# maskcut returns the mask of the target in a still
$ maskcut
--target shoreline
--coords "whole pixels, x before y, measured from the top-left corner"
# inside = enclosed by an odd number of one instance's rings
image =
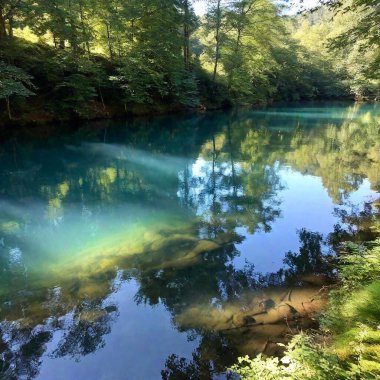
[[[144,120],[150,120],[153,118],[170,117],[178,115],[182,117],[187,116],[195,116],[208,115],[214,112],[227,112],[237,110],[252,110],[252,111],[269,108],[295,105],[296,106],[308,104],[312,105],[328,103],[351,103],[355,104],[372,103],[377,101],[357,100],[353,98],[341,98],[337,99],[323,99],[290,101],[279,101],[269,102],[259,105],[240,105],[225,107],[219,106],[192,108],[181,108],[171,107],[158,109],[154,108],[147,108],[145,112],[135,112],[131,111],[126,113],[120,112],[109,113],[101,115],[97,115],[92,118],[82,118],[76,117],[60,119],[33,120],[29,121],[15,119],[9,122],[0,123],[0,139],[6,141],[20,133],[27,136],[29,132],[39,132],[45,137],[67,132],[71,132],[79,130],[88,123],[93,123],[115,121]]]

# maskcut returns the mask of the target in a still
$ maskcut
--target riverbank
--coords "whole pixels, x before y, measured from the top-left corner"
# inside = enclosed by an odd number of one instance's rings
[[[301,332],[293,337],[291,342],[284,347],[285,353],[281,359],[259,355],[254,360],[247,357],[239,359],[238,364],[232,367],[232,371],[238,373],[243,380],[273,379],[286,378],[297,380],[312,379],[375,379],[380,377],[380,308],[379,304],[380,294],[380,225],[379,221],[380,199],[372,203],[376,212],[369,227],[376,240],[364,242],[356,239],[360,231],[360,224],[357,225],[357,235],[345,235],[346,239],[340,243],[338,262],[336,267],[339,280],[336,288],[329,293],[328,302],[323,313],[319,317],[320,330]],[[362,223],[363,218],[356,221]]]
[[[365,104],[370,104],[373,102],[357,102],[353,99],[347,98],[343,98],[332,101],[322,100],[312,100],[293,102],[287,102],[279,101],[266,104],[231,106],[214,105],[209,107],[192,109],[186,108],[169,108],[161,107],[160,109],[152,108],[148,108],[143,113],[143,107],[141,107],[141,112],[135,112],[127,113],[123,110],[115,114],[94,115],[94,119],[82,119],[75,117],[72,119],[51,121],[54,119],[34,120],[29,120],[25,119],[22,123],[20,120],[5,121],[4,119],[0,120],[0,140],[4,142],[14,138],[21,139],[30,139],[37,140],[43,138],[64,136],[64,137],[88,127],[95,130],[107,130],[109,124],[120,123],[130,124],[132,125],[136,123],[141,125],[154,119],[166,119],[170,120],[170,125],[178,117],[178,123],[182,123],[186,118],[199,117],[199,118],[216,116],[222,112],[236,113],[248,111],[274,109],[291,106],[294,107],[304,106],[319,107],[328,107],[334,104],[338,107]]]
[[[136,79],[133,72],[121,83],[121,63],[116,63],[100,54],[95,54],[90,57],[74,55],[68,50],[58,50],[47,44],[40,42],[33,42],[20,38],[14,37],[10,39],[0,40],[0,80],[7,84],[5,88],[0,87],[0,127],[29,126],[44,125],[60,122],[72,122],[118,118],[128,116],[148,116],[175,113],[191,110],[217,109],[225,107],[231,103],[224,84],[212,82],[210,77],[199,67],[194,67],[192,76],[196,77],[191,84],[194,88],[189,89],[177,77],[178,83],[171,83],[169,78],[162,78],[169,89],[157,88],[159,83],[149,84],[148,73],[140,79],[146,81],[143,89],[139,87],[139,93],[132,83]],[[180,91],[175,85],[182,86]]]

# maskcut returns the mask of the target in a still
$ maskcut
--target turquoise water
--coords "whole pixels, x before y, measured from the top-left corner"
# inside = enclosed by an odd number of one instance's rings
[[[276,342],[285,342],[289,329],[311,325],[308,313],[300,311],[301,317],[285,325],[281,309],[286,299],[296,310],[300,303],[310,301],[309,312],[317,310],[323,302],[312,304],[326,270],[317,258],[330,253],[324,241],[338,223],[345,227],[341,212],[359,209],[376,198],[380,187],[380,107],[366,104],[327,103],[211,113],[199,115],[89,123],[77,130],[59,134],[49,131],[49,137],[38,137],[20,132],[2,144],[0,150],[0,327],[1,377],[7,379],[142,379],[225,378],[227,369],[239,356],[261,352],[277,354]],[[307,252],[302,264],[283,260],[289,252]]]

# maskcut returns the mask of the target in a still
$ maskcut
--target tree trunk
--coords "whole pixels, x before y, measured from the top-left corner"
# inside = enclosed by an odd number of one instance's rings
[[[9,95],[7,98],[6,96],[6,101],[7,109],[9,120],[13,120],[13,119],[10,106],[10,100]]]
[[[187,69],[189,68],[190,54],[190,34],[189,21],[190,15],[189,8],[189,4],[188,0],[185,0],[184,5],[184,24],[183,28],[184,32],[184,45],[183,49],[184,59],[185,68]]]
[[[74,54],[76,55],[78,52],[78,43],[76,27],[73,23],[73,20],[71,23],[71,31],[70,44]]]
[[[245,30],[245,25],[244,20],[247,14],[251,7],[253,2],[249,2],[251,3],[248,3],[248,8],[246,9],[244,4],[241,4],[240,11],[238,14],[239,18],[236,29],[237,34],[236,43],[234,51],[235,58],[236,56],[237,58],[241,47],[241,43],[243,32],[244,28]],[[242,63],[240,62],[235,60],[235,61],[228,79],[228,89],[230,90],[232,86],[232,83],[235,69]],[[238,62],[237,66],[236,62]]]
[[[219,59],[220,49],[220,38],[221,18],[221,0],[218,0],[217,5],[217,11],[216,15],[217,19],[215,37],[216,42],[215,51],[215,57],[213,75],[213,82],[215,82],[217,73]]]
[[[57,34],[53,34],[54,41],[55,47],[64,50],[65,48],[65,39],[61,31]],[[57,13],[55,14],[60,14],[60,11],[58,5],[56,1],[54,1],[53,3],[54,11]],[[61,17],[57,17],[59,18],[54,20],[55,22],[61,24],[59,25],[63,25],[65,24],[65,20]]]
[[[12,38],[13,36],[13,16],[10,16],[8,20],[8,36]]]
[[[82,30],[83,38],[84,39],[87,52],[89,59],[91,55],[90,51],[90,47],[88,35],[84,21],[83,5],[81,1],[79,5],[80,13],[80,18]]]
[[[98,89],[99,95],[102,103],[103,109],[104,111],[106,108],[106,106],[105,105],[103,96],[100,85],[99,84]]]
[[[238,33],[236,42],[235,53],[235,55],[236,57],[239,52],[240,48],[241,37],[242,33],[242,29],[240,26],[237,31]],[[231,72],[228,79],[228,89],[230,90],[232,86],[232,83],[234,75],[234,71],[236,68],[237,67],[232,67]]]
[[[130,41],[132,46],[134,43],[134,33],[135,23],[134,21],[136,20],[132,19],[131,22],[131,34]]]
[[[110,27],[108,23],[108,22],[105,23],[106,27],[107,35],[107,39],[109,51],[111,63],[113,63],[113,52],[112,48],[111,41]]]
[[[2,40],[7,36],[6,29],[4,14],[4,9],[0,8],[0,40]]]
[[[63,50],[65,49],[65,40],[64,38],[60,38],[59,41],[59,48]]]
[[[75,56],[78,52],[78,37],[77,28],[73,14],[72,4],[71,0],[69,0],[68,4],[69,12],[69,19],[70,27],[71,31],[69,41],[74,54]]]
[[[122,47],[121,43],[120,36],[121,35],[117,34],[117,43],[118,55],[119,59],[121,59],[122,53]]]

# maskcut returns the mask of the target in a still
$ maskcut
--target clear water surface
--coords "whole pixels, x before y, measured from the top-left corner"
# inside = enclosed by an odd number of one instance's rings
[[[226,370],[239,356],[261,352],[276,354],[276,342],[285,341],[290,328],[309,323],[306,312],[285,325],[281,307],[290,313],[314,297],[319,288],[313,275],[323,275],[323,269],[314,258],[329,252],[324,240],[342,220],[338,211],[352,209],[374,199],[380,188],[380,107],[367,104],[325,103],[252,110],[245,110],[127,121],[108,121],[91,123],[70,134],[45,138],[18,136],[3,142],[0,149],[0,377],[6,379],[75,380],[164,379],[215,379],[228,377]],[[288,260],[302,252],[305,262]],[[310,303],[310,311],[320,305]]]

